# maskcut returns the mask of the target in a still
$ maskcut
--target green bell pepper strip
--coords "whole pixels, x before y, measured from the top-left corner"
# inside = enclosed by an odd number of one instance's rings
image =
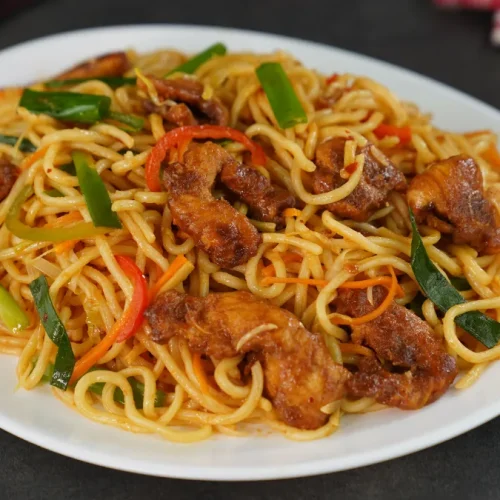
[[[457,290],[451,285],[432,262],[428,255],[422,240],[419,234],[413,212],[410,208],[410,219],[412,227],[411,260],[411,266],[417,281],[424,294],[444,313],[454,306],[466,302]],[[488,348],[494,347],[500,341],[500,324],[484,314],[477,311],[470,311],[456,317],[455,322],[476,339]]]
[[[136,116],[117,112],[110,111],[107,118],[117,121],[129,127],[132,131],[136,132],[142,130],[144,126],[144,119]]]
[[[112,203],[108,192],[102,180],[94,167],[94,163],[92,158],[89,154],[78,151],[72,152],[72,158],[75,165],[79,184],[93,222],[96,227],[101,227],[122,228],[120,220],[116,213],[111,210]]]
[[[30,112],[36,114],[44,114],[63,121],[68,121],[84,123],[94,123],[105,118],[109,112],[111,104],[111,99],[106,96],[68,92],[42,92],[25,89],[18,105],[25,108]]]
[[[45,82],[44,85],[47,88],[54,89],[66,87],[75,85],[86,82],[91,81],[97,80],[105,83],[114,89],[126,85],[136,85],[136,77],[92,77],[90,78],[77,78],[62,80],[53,80]]]
[[[8,230],[17,237],[27,240],[34,241],[40,241],[61,242],[69,240],[79,240],[105,234],[110,228],[98,228],[89,222],[81,222],[67,228],[43,228],[31,227],[23,223],[19,218],[22,206],[27,199],[34,193],[30,186],[26,186],[21,191],[18,196],[14,201],[7,215],[5,223]]]
[[[125,124],[135,131],[141,130],[144,124],[144,120],[138,117],[117,112],[110,111],[111,99],[107,96],[67,92],[42,92],[25,89],[18,105],[25,108],[30,112],[36,114],[44,114],[63,121],[68,121],[91,124],[105,119],[110,118]]]
[[[202,52],[196,55],[184,63],[176,67],[168,72],[165,77],[169,76],[175,73],[180,73],[191,74],[195,72],[200,66],[213,57],[218,55],[221,56],[226,54],[227,50],[226,46],[221,43],[216,43],[206,49]]]
[[[256,74],[267,97],[279,126],[283,129],[289,128],[301,123],[307,123],[307,116],[297,96],[289,79],[280,63],[272,62],[268,62],[260,65],[256,70]]]
[[[69,174],[69,175],[76,176],[76,169],[74,163],[70,163],[62,165],[59,168],[59,170],[63,171]]]
[[[23,152],[32,152],[36,151],[37,147],[30,141],[25,138],[21,140],[18,149]],[[14,147],[18,143],[19,139],[18,137],[0,134],[0,143],[9,145]]]
[[[41,276],[29,284],[34,301],[37,310],[44,329],[51,340],[58,348],[53,373],[50,380],[50,384],[55,387],[66,390],[74,368],[75,362],[75,358],[67,332],[58,315],[54,307],[50,297],[48,284],[45,276]]]
[[[24,311],[8,291],[0,284],[0,319],[5,326],[12,332],[23,330],[29,326],[29,319]]]

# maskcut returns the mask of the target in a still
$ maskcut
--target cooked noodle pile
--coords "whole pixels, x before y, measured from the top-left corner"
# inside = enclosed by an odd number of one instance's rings
[[[97,79],[73,85],[68,90],[111,97],[113,111],[142,116],[146,122],[141,132],[130,132],[114,122],[86,125],[65,123],[42,114],[36,115],[18,106],[21,89],[4,89],[0,97],[0,133],[28,139],[38,148],[37,153],[22,153],[16,145],[0,144],[0,154],[22,169],[17,181],[0,206],[0,282],[29,315],[30,327],[13,333],[0,325],[0,352],[18,356],[17,374],[20,388],[34,390],[45,381],[58,352],[41,323],[28,285],[41,274],[47,277],[54,306],[68,333],[77,360],[98,343],[120,318],[132,296],[133,284],[115,259],[116,254],[132,257],[152,288],[177,256],[184,255],[187,260],[161,290],[173,289],[203,298],[211,292],[246,291],[294,313],[309,331],[324,336],[334,362],[354,368],[366,354],[361,346],[350,342],[349,330],[336,321],[333,300],[343,282],[385,276],[393,269],[402,290],[395,301],[408,307],[420,291],[410,264],[411,226],[405,192],[392,191],[386,204],[363,223],[335,216],[324,207],[350,195],[361,180],[365,158],[359,151],[370,141],[374,156],[382,152],[408,179],[425,171],[429,163],[462,153],[475,159],[492,194],[500,189],[499,166],[488,162],[484,153],[496,144],[496,136],[488,130],[467,134],[438,130],[414,104],[400,101],[385,87],[368,78],[343,73],[329,79],[283,52],[270,54],[232,53],[211,59],[200,66],[192,77],[203,83],[206,96],[216,95],[229,111],[229,125],[263,146],[268,160],[258,171],[297,197],[298,207],[287,211],[283,230],[274,223],[251,220],[263,237],[256,255],[232,269],[218,267],[172,221],[167,191],[150,192],[145,181],[145,164],[152,147],[170,129],[159,114],[143,110],[144,91],[133,84],[114,89]],[[266,397],[263,368],[259,361],[242,368],[243,355],[221,359],[194,353],[185,339],[177,335],[164,344],[153,342],[147,320],[133,337],[113,345],[96,366],[65,391],[52,387],[53,394],[67,405],[94,421],[140,433],[156,433],[169,440],[184,443],[202,440],[217,432],[237,437],[251,432],[252,424],[264,424],[298,441],[326,437],[338,428],[341,414],[362,413],[385,408],[372,397],[344,398],[322,408],[331,418],[315,431],[295,428],[278,419],[271,400]],[[428,298],[422,303],[422,316],[444,343],[463,373],[454,388],[468,388],[500,353],[500,345],[488,350],[455,325],[454,318],[469,309],[500,313],[499,254],[482,254],[467,244],[454,244],[436,229],[422,223],[419,228],[430,258],[447,276],[466,277],[471,289],[460,293],[469,301],[442,314]],[[113,211],[117,213],[123,228],[69,244],[24,240],[13,235],[5,225],[7,213],[24,186],[31,186],[35,193],[22,206],[21,219],[31,227],[57,227],[80,219],[92,221],[76,177],[58,168],[69,163],[74,150],[90,153],[111,197]],[[267,60],[281,63],[309,120],[281,130],[254,70]],[[313,192],[308,174],[316,170],[315,153],[321,142],[338,137],[346,141],[344,166],[358,165],[343,185],[324,193]],[[161,76],[188,58],[177,51],[160,51],[146,55],[128,54],[133,66],[143,75]],[[381,137],[373,132],[382,122],[411,131],[411,140],[405,143],[396,135]],[[244,146],[236,141],[221,144],[238,161],[248,160]],[[138,406],[129,381],[131,377],[144,384],[144,403]],[[241,341],[276,328],[268,323]],[[230,202],[244,216],[249,208],[242,201]],[[300,279],[296,282],[265,281],[265,277]],[[169,160],[182,159],[181,152],[173,148]],[[116,399],[116,387],[123,392],[124,405]],[[89,389],[95,383],[104,383],[101,392]],[[154,401],[158,390],[166,395],[160,403]],[[54,197],[47,192],[55,189],[62,195]],[[43,90],[41,83],[31,88]]]

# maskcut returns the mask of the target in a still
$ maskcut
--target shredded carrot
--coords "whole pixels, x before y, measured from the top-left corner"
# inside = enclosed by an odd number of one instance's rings
[[[355,318],[341,317],[334,314],[331,321],[335,324],[341,324],[354,326],[366,323],[375,319],[384,313],[390,306],[397,292],[398,284],[397,278],[391,265],[389,269],[391,275],[392,281],[386,297],[378,307],[366,315]]]
[[[79,211],[75,211],[64,215],[57,218],[56,221],[47,223],[44,227],[49,228],[54,228],[61,227],[74,222],[78,222],[84,219]]]
[[[345,354],[357,354],[365,356],[372,356],[374,355],[373,351],[363,346],[358,344],[348,343],[340,343],[339,346],[341,352]]]
[[[329,283],[327,280],[317,279],[311,279],[288,277],[283,278],[281,277],[266,277],[262,279],[261,284],[265,286],[276,283],[296,284],[300,284],[312,286],[320,286],[324,287]]]
[[[209,385],[207,377],[203,367],[201,356],[200,354],[195,353],[193,354],[192,363],[194,372],[200,386],[201,392],[208,395],[209,389]]]
[[[288,252],[281,255],[281,257],[284,263],[288,264],[289,263],[301,263],[303,259],[303,256],[299,254],[292,252]]]
[[[326,84],[328,85],[332,83],[338,79],[339,75],[336,73],[334,73],[326,79]]]
[[[77,244],[79,240],[69,240],[58,244],[54,246],[54,250],[56,254],[62,254],[73,249],[76,244]]]
[[[191,143],[191,138],[187,138],[180,143],[178,147],[178,160],[180,163],[183,159],[184,155],[188,148],[190,143]]]
[[[273,264],[271,264],[267,266],[263,268],[262,267],[261,274],[264,277],[273,277],[275,274],[275,269]]]
[[[20,167],[22,171],[30,167],[31,165],[44,156],[49,147],[49,145],[47,145],[41,148],[40,148],[35,152],[24,160]]]
[[[482,130],[473,131],[464,133],[465,136],[468,137],[474,137],[479,135],[490,134],[492,133],[491,130],[486,129],[482,129]]]
[[[357,281],[348,281],[339,286],[339,288],[354,289],[362,289],[378,285],[384,286],[388,288],[392,285],[392,277],[388,276],[381,276],[375,278]],[[399,284],[397,285],[396,295],[400,296],[404,296],[404,292]]]
[[[485,160],[492,164],[492,166],[498,169],[500,169],[500,154],[495,144],[491,144],[489,148],[483,152],[483,156]]]
[[[294,208],[288,208],[283,211],[283,215],[286,217],[299,217],[302,215],[302,211]]]
[[[184,255],[178,255],[170,265],[168,269],[164,273],[158,280],[150,289],[149,294],[149,300],[151,301],[165,284],[180,270],[182,266],[188,262],[188,261]]]

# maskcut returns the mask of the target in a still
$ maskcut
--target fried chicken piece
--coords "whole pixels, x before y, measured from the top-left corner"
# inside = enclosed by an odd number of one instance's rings
[[[383,404],[408,410],[420,408],[438,399],[448,388],[453,381],[458,371],[455,359],[447,353],[444,344],[434,333],[430,326],[410,310],[394,302],[386,311],[375,319],[364,324],[353,327],[351,339],[354,343],[362,344],[374,350],[377,356],[362,357],[357,370],[347,384],[347,394],[353,398],[370,397]],[[373,289],[373,305],[368,299],[367,290],[340,290],[336,300],[337,312],[353,317],[359,317],[369,313],[379,306],[387,295],[385,288],[376,285]],[[388,364],[408,371],[397,373],[390,371],[383,366]],[[382,364],[376,357],[383,359]]]
[[[465,155],[458,155],[431,164],[425,172],[414,177],[410,184],[407,195],[408,202],[413,211],[418,222],[425,223],[443,233],[451,235],[454,243],[459,244],[467,243],[480,252],[493,253],[500,251],[500,233],[494,207],[485,196],[481,171],[473,159]]]
[[[11,163],[6,159],[0,157],[0,202],[7,197],[17,179],[19,174],[19,170],[16,166]]]
[[[255,254],[262,240],[260,234],[244,215],[240,213],[224,200],[215,200],[211,191],[217,175],[225,166],[237,161],[221,147],[210,142],[199,145],[193,145],[184,157],[184,162],[166,165],[164,172],[164,183],[170,194],[168,203],[174,222],[180,229],[193,238],[195,245],[207,253],[211,261],[222,267],[231,268],[245,263]]]
[[[276,223],[278,227],[283,227],[285,223],[285,219],[282,213],[286,208],[295,207],[296,200],[293,195],[281,187],[273,186],[269,180],[255,168],[235,161],[227,164],[223,168],[221,174],[221,180],[230,190],[239,195],[244,202],[249,206],[252,217],[259,220]]]
[[[90,59],[56,76],[53,80],[61,80],[81,78],[90,78],[105,77],[122,76],[130,67],[130,63],[125,52],[114,52]]]
[[[365,159],[362,176],[357,186],[350,195],[343,199],[328,205],[327,209],[337,216],[361,222],[368,220],[372,214],[386,203],[389,194],[392,190],[404,191],[406,187],[406,181],[404,175],[379,151],[374,155],[373,150],[374,146],[369,143],[364,147],[357,150],[356,154],[364,153]],[[346,139],[342,138],[334,138],[323,143],[317,148],[315,161],[317,168],[313,174],[313,191],[318,194],[328,192],[341,186],[347,181],[340,174],[344,166],[344,150]]]
[[[172,290],[158,296],[145,313],[151,327],[151,334],[154,341],[164,343],[177,334],[184,337],[193,351],[220,359],[247,353],[261,362],[264,370],[265,390],[280,418],[289,425],[303,429],[315,429],[327,423],[328,415],[320,411],[323,406],[343,397],[345,383],[351,375],[347,370],[333,361],[321,336],[310,333],[292,313],[259,299],[250,293],[243,291],[224,293],[212,293],[203,298],[194,297]],[[247,333],[263,325],[274,325],[278,328],[256,334],[240,345],[241,340]]]
[[[173,101],[178,104],[183,104],[187,107],[182,109],[182,115],[177,111],[172,114],[171,108],[171,104],[167,102],[158,106],[149,99],[143,100],[143,106],[148,113],[155,112],[159,114],[168,121],[178,126],[188,124],[207,123],[225,126],[229,120],[229,114],[227,108],[222,104],[218,98],[205,99],[203,96],[204,88],[203,84],[198,81],[188,78],[168,79],[164,79],[148,76],[148,78],[153,84],[158,94],[159,98],[163,101]],[[146,85],[140,78],[138,81],[138,88],[144,91],[148,91]],[[191,116],[187,115],[186,109],[191,112]]]

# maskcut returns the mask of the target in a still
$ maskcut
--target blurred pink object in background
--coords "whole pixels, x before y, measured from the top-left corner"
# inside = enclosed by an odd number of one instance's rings
[[[493,23],[490,38],[491,43],[495,46],[500,46],[500,0],[433,0],[439,7],[452,8],[475,9],[491,10],[495,11],[493,17]]]

